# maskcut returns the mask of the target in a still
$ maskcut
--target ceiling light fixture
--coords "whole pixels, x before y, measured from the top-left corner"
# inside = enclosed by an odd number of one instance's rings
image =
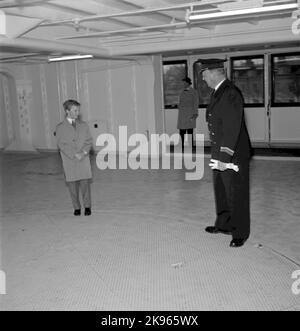
[[[48,62],[56,62],[65,61],[74,60],[87,59],[95,57],[92,55],[71,55],[69,56],[56,57],[50,58],[49,57]]]
[[[293,10],[298,8],[298,4],[296,3],[292,3],[294,4],[289,4],[269,6],[254,8],[248,8],[236,10],[223,11],[219,12],[203,14],[201,14],[201,11],[194,11],[190,12],[188,17],[188,21],[192,21],[195,20],[199,21],[203,20],[203,21],[212,19],[223,18],[227,18],[237,16],[241,16],[255,14],[260,14],[276,12],[281,12],[285,10]]]

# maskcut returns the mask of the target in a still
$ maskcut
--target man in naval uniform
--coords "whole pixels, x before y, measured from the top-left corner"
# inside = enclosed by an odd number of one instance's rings
[[[250,231],[249,183],[249,163],[251,155],[251,146],[249,137],[244,118],[244,104],[243,97],[239,89],[230,81],[226,77],[224,66],[225,60],[217,59],[199,59],[201,66],[202,76],[204,80],[213,90],[210,102],[207,108],[206,115],[211,142],[211,161],[210,166],[213,170],[213,180],[216,211],[216,220],[214,226],[209,226],[205,228],[206,232],[213,234],[219,233],[232,234],[232,239],[230,243],[230,247],[241,247],[249,237]]]
[[[184,152],[184,148],[185,136],[186,134],[191,135],[192,141],[192,147],[194,147],[194,139],[193,132],[196,127],[196,120],[198,116],[198,107],[199,99],[197,91],[192,87],[192,83],[191,78],[187,77],[183,79],[184,84],[184,88],[179,97],[178,114],[177,128],[179,129],[179,133],[181,138],[182,148],[182,152]]]
[[[70,194],[74,210],[74,216],[81,216],[81,206],[79,194],[79,191],[81,191],[83,203],[85,210],[84,212],[85,216],[91,215],[91,198],[90,181],[92,177],[90,160],[89,155],[92,145],[92,137],[87,123],[82,121],[79,119],[80,109],[80,103],[74,100],[66,100],[63,105],[65,113],[65,120],[56,126],[56,132],[57,142],[60,153],[62,159],[65,178]]]

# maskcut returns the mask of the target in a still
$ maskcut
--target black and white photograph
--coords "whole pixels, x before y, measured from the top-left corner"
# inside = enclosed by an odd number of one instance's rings
[[[220,311],[300,311],[300,0],[0,0],[0,311],[73,311],[97,312],[97,327],[202,326],[201,312]]]

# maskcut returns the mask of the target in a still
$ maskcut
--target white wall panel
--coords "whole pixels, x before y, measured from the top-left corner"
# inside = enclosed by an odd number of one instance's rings
[[[94,145],[98,136],[103,133],[111,133],[113,124],[112,115],[111,104],[110,79],[108,69],[109,65],[108,61],[84,61],[81,65],[80,72],[79,70],[80,94],[81,110],[83,119],[89,122],[90,128],[93,137]]]
[[[135,89],[135,105],[136,127],[136,132],[148,135],[155,131],[155,98],[159,98],[159,95],[155,95],[154,76],[153,65],[151,59],[146,59],[145,61],[136,63],[133,65],[133,69],[135,86],[134,91]]]
[[[271,143],[294,144],[300,144],[300,107],[273,107],[271,110]]]
[[[134,108],[135,106],[134,93],[132,89],[133,85],[133,81],[131,65],[130,63],[123,63],[123,66],[113,67],[109,68],[111,75],[112,97],[112,106],[115,129],[114,133],[118,138],[118,131],[120,126],[127,126],[128,136],[136,132],[135,123],[135,117]]]
[[[268,137],[268,120],[265,109],[263,108],[245,108],[245,118],[250,138],[250,140],[254,143],[258,142],[259,143],[267,143],[269,138]]]

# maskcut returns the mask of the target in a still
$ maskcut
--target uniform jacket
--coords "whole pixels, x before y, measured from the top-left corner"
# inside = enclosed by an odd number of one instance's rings
[[[242,94],[239,90],[233,83],[226,79],[219,87],[212,96],[206,112],[206,121],[207,121],[210,134],[212,158],[227,163],[233,163],[237,160],[248,159],[251,155],[251,146],[248,132],[245,124],[244,113],[244,103]]]
[[[196,119],[191,120],[192,115],[198,115],[198,106],[199,100],[197,91],[193,88],[191,87],[182,91],[179,98],[178,113],[178,117],[177,128],[180,129],[188,129],[195,128],[196,126]]]
[[[89,157],[89,153],[92,146],[92,137],[87,123],[76,119],[76,129],[66,119],[64,121],[57,125],[56,130],[57,143],[59,148],[62,159],[66,182],[86,179],[90,179],[92,177],[90,161]],[[78,160],[75,156],[76,153],[80,153],[85,151],[87,153],[82,160]]]

